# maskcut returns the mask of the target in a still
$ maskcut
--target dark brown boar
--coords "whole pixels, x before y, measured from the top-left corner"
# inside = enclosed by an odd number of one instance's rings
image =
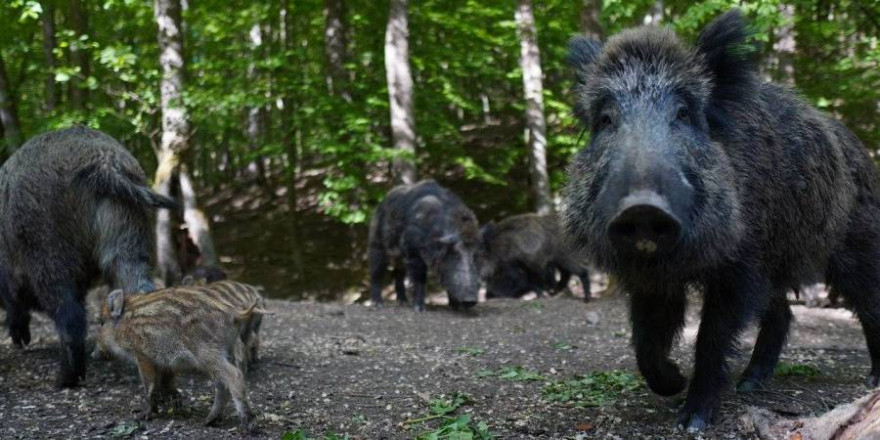
[[[481,230],[481,240],[480,265],[481,275],[487,287],[487,297],[518,297],[528,292],[534,292],[539,295],[545,292],[553,294],[567,287],[570,277],[575,274],[580,280],[584,288],[585,300],[590,298],[589,270],[585,259],[569,244],[560,227],[555,215],[522,214],[506,218],[497,223],[491,222],[484,225]],[[557,270],[561,279],[556,279]]]
[[[722,15],[703,30],[694,46],[683,43],[669,28],[645,27],[625,31],[603,43],[580,38],[572,41],[570,57],[577,71],[575,111],[590,133],[590,144],[577,155],[570,169],[565,222],[570,235],[586,248],[593,262],[616,277],[630,296],[630,309],[637,364],[651,389],[661,395],[674,395],[688,389],[686,402],[679,412],[678,424],[696,431],[711,424],[721,409],[721,393],[728,384],[728,357],[737,352],[738,335],[750,321],[759,321],[760,329],[750,362],[739,383],[740,392],[757,388],[772,375],[787,336],[792,316],[785,292],[823,279],[848,302],[861,320],[871,361],[868,384],[876,387],[880,378],[880,182],[875,164],[855,135],[838,121],[818,111],[790,89],[761,80],[750,58],[747,25],[737,11]],[[669,355],[685,321],[686,292],[693,288],[702,294],[703,306],[690,385]]]
[[[60,368],[56,382],[58,386],[75,386],[85,375],[85,341],[87,326],[84,298],[89,287],[98,278],[126,292],[146,292],[154,290],[152,278],[153,236],[150,216],[154,207],[175,208],[174,202],[153,192],[146,183],[145,174],[133,156],[115,140],[101,132],[79,126],[45,134],[32,138],[11,156],[0,169],[0,264],[3,270],[6,287],[0,291],[7,314],[7,325],[14,344],[24,346],[30,342],[29,323],[31,310],[43,311],[54,321],[61,345]]]

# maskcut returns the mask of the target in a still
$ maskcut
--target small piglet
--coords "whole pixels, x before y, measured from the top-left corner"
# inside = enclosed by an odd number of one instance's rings
[[[246,308],[234,307],[192,288],[170,288],[143,295],[124,295],[121,290],[112,291],[102,305],[98,350],[136,362],[145,392],[144,418],[149,419],[155,410],[164,384],[171,383],[175,372],[196,371],[205,373],[214,381],[215,391],[213,405],[205,422],[208,426],[218,421],[227,399],[227,389],[231,395],[243,428],[252,433],[256,428],[254,417],[247,398],[244,374],[238,366],[243,361],[237,358],[244,350],[240,337],[242,325],[255,315],[264,313],[255,302]]]
[[[207,279],[188,276],[182,280],[178,290],[185,289],[195,290],[223,304],[236,309],[246,309],[256,304],[258,309],[265,309],[265,301],[262,295],[263,287],[232,281],[224,280],[215,282],[211,282]],[[262,323],[263,313],[254,313],[240,322],[240,336],[243,344],[244,352],[241,357],[242,365],[242,370],[245,374],[247,365],[258,360],[258,352],[261,341],[260,336],[260,331]]]

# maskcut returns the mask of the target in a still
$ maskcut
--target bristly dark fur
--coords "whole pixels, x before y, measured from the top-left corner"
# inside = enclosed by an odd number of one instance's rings
[[[503,219],[496,224],[492,222],[485,224],[481,230],[481,247],[480,256],[481,276],[486,284],[487,298],[496,297],[519,297],[529,292],[534,292],[540,296],[545,292],[551,294],[567,288],[569,278],[573,275],[578,277],[584,287],[585,301],[590,299],[590,286],[589,271],[585,257],[570,246],[565,238],[555,215],[522,214]],[[560,279],[556,279],[556,271],[559,271]]]
[[[101,132],[78,126],[69,129],[43,134],[30,140],[12,155],[0,171],[0,264],[6,274],[7,288],[0,290],[6,307],[8,328],[14,343],[20,347],[30,342],[29,323],[31,310],[43,311],[56,322],[62,349],[58,386],[74,386],[85,374],[85,342],[87,323],[83,300],[90,285],[99,276],[128,292],[153,291],[152,273],[153,235],[150,218],[151,209],[159,206],[171,207],[174,203],[153,193],[145,184],[145,174],[133,156],[112,138]]]
[[[609,39],[604,46],[576,39],[571,45],[577,76],[575,110],[583,125],[591,130],[590,144],[577,155],[569,170],[564,227],[600,267],[616,275],[631,297],[631,319],[638,366],[653,391],[667,396],[683,391],[688,383],[668,354],[683,324],[687,290],[696,289],[703,294],[702,320],[697,341],[694,372],[678,423],[697,430],[712,422],[720,409],[720,393],[727,382],[727,357],[737,352],[737,335],[752,319],[759,319],[761,328],[752,356],[740,383],[741,389],[752,389],[771,376],[785,341],[791,316],[784,292],[823,278],[852,304],[864,328],[871,359],[870,384],[875,386],[880,378],[880,219],[880,183],[875,165],[857,138],[840,123],[819,112],[788,89],[760,81],[751,61],[745,22],[737,10],[723,15],[703,29],[694,48],[682,43],[672,31],[651,27],[631,29]],[[653,191],[670,200],[685,200],[674,213],[682,225],[680,238],[657,259],[624,256],[609,238],[609,227],[626,196],[637,190]]]
[[[141,176],[134,175],[127,172],[121,164],[115,163],[114,157],[109,157],[103,162],[95,162],[87,164],[75,174],[72,180],[72,186],[92,192],[99,196],[117,200],[137,206],[149,206],[155,208],[164,208],[179,211],[181,207],[175,200],[161,195],[151,190]]]
[[[475,260],[475,255],[479,242],[479,227],[475,214],[453,193],[430,179],[411,185],[401,185],[391,190],[384,201],[377,207],[370,224],[369,253],[371,280],[371,299],[378,304],[382,302],[381,292],[388,264],[393,262],[396,293],[399,301],[406,302],[407,298],[404,280],[407,275],[412,280],[416,309],[424,311],[424,292],[428,268],[437,273],[441,284],[449,294],[450,305],[456,307],[460,305],[471,306],[476,303],[479,281]]]

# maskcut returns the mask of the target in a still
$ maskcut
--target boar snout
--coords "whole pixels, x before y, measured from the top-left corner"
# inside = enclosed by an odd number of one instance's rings
[[[617,214],[613,218],[608,227],[608,236],[615,247],[623,253],[648,257],[669,249],[675,246],[682,234],[682,223],[672,211],[666,198],[652,191],[639,191],[623,199]]]

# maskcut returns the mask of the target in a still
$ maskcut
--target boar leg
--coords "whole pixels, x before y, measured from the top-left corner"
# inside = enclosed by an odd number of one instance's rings
[[[111,280],[116,287],[122,289],[126,293],[144,293],[154,291],[155,287],[153,283],[150,256],[152,245],[150,241],[151,233],[147,228],[148,224],[145,220],[133,218],[132,206],[109,201],[104,201],[98,206],[97,219],[99,230],[104,232],[99,238],[98,253],[100,260],[101,270],[106,279]]]
[[[557,289],[568,288],[568,281],[565,274],[573,275],[577,276],[581,283],[585,301],[589,301],[591,297],[591,290],[589,268],[584,264],[572,258],[566,258],[558,263],[560,270],[563,274],[563,277],[558,286],[557,284]],[[565,281],[563,285],[562,281]]]
[[[370,246],[369,253],[370,275],[371,301],[377,305],[382,303],[382,290],[384,282],[384,276],[387,269],[388,262],[385,250],[377,246]]]
[[[244,377],[242,372],[224,358],[220,358],[218,362],[211,366],[212,370],[211,375],[217,379],[230,393],[240,419],[242,427],[249,432],[253,432],[256,428],[254,416],[247,398]],[[213,415],[217,405],[217,399],[218,395],[215,387],[215,407],[212,407],[212,411],[208,419]],[[225,402],[220,402],[221,409]],[[220,394],[225,396],[225,392]]]
[[[393,274],[395,281],[395,289],[397,297],[397,301],[401,304],[405,304],[408,302],[405,283],[406,273],[405,267],[399,262],[396,262],[393,270]]]
[[[255,315],[252,320],[251,331],[250,337],[248,341],[247,348],[249,351],[249,362],[255,362],[259,361],[260,333],[262,322],[262,315]]]
[[[689,431],[703,430],[712,424],[720,409],[720,394],[727,384],[727,357],[735,353],[739,334],[752,317],[757,306],[766,301],[771,291],[769,283],[756,269],[748,267],[745,263],[736,263],[730,267],[722,268],[711,279],[707,280],[701,319],[696,344],[694,371],[685,404],[679,412],[677,424]]]
[[[866,382],[871,389],[880,385],[880,273],[877,268],[880,263],[880,235],[876,221],[880,214],[864,213],[853,218],[851,229],[845,238],[843,250],[832,257],[829,263],[827,279],[833,291],[840,295],[849,303],[861,322],[871,360],[871,369]]]
[[[156,381],[157,385],[157,390],[155,391],[160,398],[168,401],[176,412],[182,410],[182,398],[176,386],[175,375],[173,371],[159,368],[156,373],[157,377]]]
[[[684,323],[686,304],[686,296],[683,287],[678,286],[666,292],[651,292],[638,290],[632,291],[630,308],[633,344],[636,352],[638,368],[652,391],[662,396],[671,396],[680,393],[687,386],[687,381],[678,368],[669,358],[670,351],[677,336]]]
[[[737,387],[738,391],[749,391],[759,388],[764,381],[772,376],[787,337],[792,317],[792,313],[783,290],[775,294],[770,300],[769,306],[760,322],[760,329],[750,362],[744,373]]]
[[[61,347],[61,361],[60,370],[56,384],[59,387],[72,387],[77,385],[80,379],[85,379],[85,360],[86,356],[85,343],[87,327],[86,312],[74,289],[68,288],[61,293],[61,303],[54,311],[53,316]],[[43,298],[48,297],[53,294],[43,293],[36,296]]]
[[[228,394],[223,382],[219,379],[214,381],[214,397],[212,406],[208,416],[203,423],[207,426],[211,426],[217,423],[222,418],[222,410],[226,405],[228,397]]]
[[[5,292],[3,295],[7,317],[6,322],[9,334],[13,342],[17,347],[22,348],[30,343],[31,337],[29,327],[31,317],[29,309],[20,303],[11,296],[12,292]],[[27,297],[19,294],[18,297]]]
[[[137,356],[137,365],[141,381],[144,388],[144,397],[145,397],[143,409],[142,419],[146,421],[151,419],[153,413],[157,411],[158,401],[158,394],[156,389],[158,374],[156,366],[147,358],[143,356]]]
[[[427,267],[420,257],[409,256],[406,261],[406,268],[412,282],[413,288],[413,297],[416,311],[420,312],[424,312],[425,308],[425,288],[427,276]]]

